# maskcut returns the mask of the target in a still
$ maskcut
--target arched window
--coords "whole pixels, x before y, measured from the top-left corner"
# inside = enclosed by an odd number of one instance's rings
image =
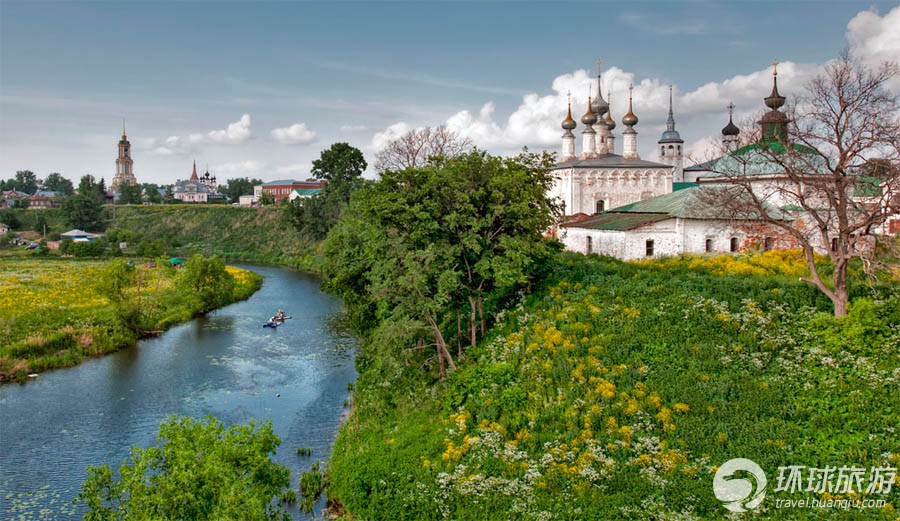
[[[651,258],[654,254],[654,240],[650,239],[648,239],[645,243],[645,255]]]
[[[669,145],[668,148],[670,152],[671,153],[674,149],[673,145]]]
[[[592,237],[587,235],[586,240],[586,253],[589,254],[593,253],[592,250]]]
[[[661,146],[660,153],[663,156],[665,156],[665,146]]]
[[[713,251],[713,239],[709,238],[708,237],[705,241],[705,252],[709,253]]]
[[[831,251],[836,252],[838,249],[838,239],[839,238],[835,237],[831,239]]]
[[[678,145],[677,148],[677,153],[680,155],[682,152],[681,147],[682,149],[681,145]]]
[[[595,203],[595,213],[602,213],[605,209],[605,201],[601,199],[602,200],[597,200]]]
[[[733,252],[738,252],[739,242],[737,237],[732,237],[730,240],[730,251]]]
[[[764,251],[769,251],[773,249],[774,243],[774,238],[770,237],[766,237],[764,240]]]

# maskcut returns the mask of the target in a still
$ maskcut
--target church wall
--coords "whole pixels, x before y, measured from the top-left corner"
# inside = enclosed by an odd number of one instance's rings
[[[570,169],[557,171],[557,179],[550,193],[551,197],[561,197],[565,203],[565,215],[572,215],[579,213],[592,214],[596,213],[596,200],[603,200],[605,209],[608,210],[650,198],[667,194],[672,192],[672,179],[671,170],[667,168],[635,169],[610,169]]]
[[[567,250],[587,253],[587,238],[591,236],[591,252],[596,254],[610,256],[625,260],[631,260],[648,258],[646,254],[647,240],[654,240],[654,253],[652,258],[675,255],[679,254],[681,247],[681,239],[677,220],[673,218],[626,231],[598,230],[570,227],[561,228],[560,239]]]

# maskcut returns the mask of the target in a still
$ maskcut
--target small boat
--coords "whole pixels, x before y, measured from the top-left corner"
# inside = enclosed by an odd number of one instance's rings
[[[270,321],[263,324],[263,328],[273,328],[273,329],[277,328],[280,323],[282,322],[276,321]]]

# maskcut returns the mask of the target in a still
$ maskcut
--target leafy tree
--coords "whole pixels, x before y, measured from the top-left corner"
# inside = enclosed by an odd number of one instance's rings
[[[159,204],[163,202],[163,198],[158,189],[162,187],[152,183],[143,183],[142,185],[144,198],[148,203]]]
[[[119,197],[117,203],[120,204],[142,204],[142,187],[139,185],[133,185],[125,184],[119,187]]]
[[[120,468],[117,479],[108,465],[90,468],[77,500],[89,506],[84,521],[195,520],[271,521],[290,518],[272,501],[290,486],[289,470],[271,460],[280,442],[269,421],[262,424],[233,425],[226,427],[210,415],[204,422],[187,417],[173,417],[159,427],[158,446],[145,449],[135,448]]]
[[[18,191],[30,194],[34,194],[37,190],[37,177],[31,170],[24,170],[22,171],[17,171],[15,178],[14,189]]]
[[[271,193],[263,192],[258,199],[258,203],[263,206],[270,205],[274,204],[274,197]]]
[[[240,195],[252,195],[254,186],[262,184],[261,179],[251,179],[247,177],[240,177],[229,179],[226,184],[220,185],[217,187],[219,192],[227,196],[229,202],[238,202]]]
[[[44,190],[56,192],[61,195],[72,195],[74,192],[74,188],[72,182],[58,173],[50,173],[44,180],[42,185]]]
[[[74,242],[71,238],[67,237],[60,242],[59,251],[61,255],[67,255],[72,253]]]
[[[43,233],[45,228],[48,224],[46,215],[44,211],[37,211],[35,217],[35,221],[33,226],[33,230],[40,233]]]
[[[9,226],[11,229],[18,228],[21,224],[16,212],[11,209],[6,209],[0,212],[0,223],[3,223]]]
[[[366,168],[367,164],[361,151],[347,143],[334,143],[330,148],[323,151],[318,159],[313,161],[312,175],[317,179],[329,182],[351,182],[360,177]]]
[[[98,242],[82,241],[84,242],[74,242],[70,249],[71,253],[76,257],[100,257],[103,253],[104,247]]]
[[[81,194],[66,198],[62,203],[61,208],[62,213],[72,227],[90,231],[94,231],[102,229],[101,218],[101,213],[102,209],[96,198],[95,194],[91,195]]]
[[[295,199],[290,208],[290,218],[297,229],[314,240],[322,240],[338,220],[343,213],[350,200],[351,193],[363,183],[361,177],[367,166],[362,152],[346,143],[336,143],[321,153],[320,158],[314,161],[312,172],[316,179],[328,181],[325,188],[319,193],[311,197]]]
[[[127,298],[127,289],[133,285],[135,273],[135,269],[133,265],[129,265],[123,260],[118,260],[110,263],[104,268],[96,284],[97,291],[115,305],[124,302]]]
[[[198,253],[186,262],[178,281],[178,283],[183,289],[199,299],[202,305],[202,311],[213,309],[227,303],[232,297],[235,286],[235,281],[232,275],[227,271],[223,262],[216,256],[206,258]]]
[[[324,248],[328,260],[325,271],[327,286],[345,299],[354,317],[371,315],[377,320],[412,316],[433,336],[441,369],[455,367],[442,332],[444,321],[452,320],[455,327],[457,314],[464,310],[468,316],[469,341],[473,344],[486,329],[484,308],[487,300],[501,301],[530,282],[545,268],[556,248],[542,235],[558,218],[561,209],[545,196],[552,182],[553,155],[524,153],[514,158],[501,158],[474,151],[454,159],[437,161],[427,167],[385,172],[380,181],[354,192],[349,213],[329,235]]]
[[[27,209],[29,206],[29,200],[27,199],[17,199],[14,203],[14,208],[21,209]]]

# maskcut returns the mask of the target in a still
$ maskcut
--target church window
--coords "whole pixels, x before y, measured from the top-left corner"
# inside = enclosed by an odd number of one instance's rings
[[[730,240],[730,251],[733,252],[737,252],[738,250],[739,242],[737,237],[732,237]]]
[[[605,201],[603,200],[597,200],[595,203],[595,208],[596,212],[594,213],[602,213],[605,209]]]
[[[587,235],[586,240],[586,253],[589,254],[593,253],[592,250],[592,237]]]
[[[833,252],[837,252],[838,248],[838,239],[839,238],[835,237],[831,239],[831,251]]]
[[[677,148],[677,153],[680,155],[682,153],[681,146],[682,145],[678,145]]]
[[[708,237],[705,241],[705,252],[709,253],[713,251],[713,239],[709,238]]]
[[[645,252],[646,256],[651,257],[654,255],[654,240],[650,239],[648,239],[645,243]]]
[[[773,249],[774,243],[774,238],[770,237],[766,237],[764,240],[764,251],[769,251]]]
[[[674,150],[674,147],[671,145],[668,146],[670,153]]]
[[[660,154],[664,156],[665,154],[665,148],[663,145],[660,150]]]

